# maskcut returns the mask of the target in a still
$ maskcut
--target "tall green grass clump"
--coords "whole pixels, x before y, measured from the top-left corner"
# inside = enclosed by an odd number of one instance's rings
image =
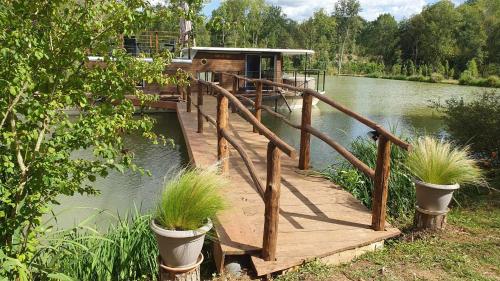
[[[207,219],[211,219],[215,218],[216,214],[224,208],[225,204],[219,190],[226,184],[225,179],[214,171],[210,170],[193,169],[183,171],[174,179],[167,183],[155,213],[155,221],[165,228],[172,230],[195,230],[207,223]]]
[[[61,280],[94,280],[98,281],[117,280],[155,280],[158,271],[157,258],[159,254],[155,238],[149,227],[152,218],[151,215],[141,215],[137,210],[132,217],[118,218],[116,223],[109,227],[107,231],[102,233],[85,225],[81,225],[72,229],[57,232],[47,237],[46,245],[38,255],[36,266],[51,271],[39,280],[43,280],[49,277]]]
[[[413,149],[409,154],[406,163],[409,170],[420,180],[428,183],[439,184],[473,184],[482,182],[482,173],[475,160],[469,157],[469,147],[453,147],[450,143],[427,136],[418,139],[413,145]]]
[[[395,145],[391,145],[391,168],[388,193],[388,200],[387,204],[389,216],[392,221],[403,223],[410,219],[414,210],[415,198],[415,189],[411,179],[410,173],[405,165],[407,153]],[[339,162],[334,164],[324,171],[323,174],[332,181],[351,193],[356,198],[362,202],[366,207],[371,208],[372,200],[373,183],[371,179],[358,170],[345,160]],[[375,170],[377,153],[377,144],[369,138],[363,137],[358,137],[350,144],[350,151],[359,159]]]

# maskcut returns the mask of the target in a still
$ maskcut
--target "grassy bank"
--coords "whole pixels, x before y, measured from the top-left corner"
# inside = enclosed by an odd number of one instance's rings
[[[494,76],[486,78],[479,78],[466,80],[446,79],[442,77],[438,76],[429,76],[417,75],[413,76],[395,75],[369,74],[341,74],[339,76],[363,77],[370,78],[376,78],[392,80],[411,81],[416,82],[437,83],[444,84],[461,85],[482,87],[493,88],[500,88],[500,80],[498,77]]]
[[[408,229],[401,237],[387,242],[383,250],[366,254],[350,263],[339,266],[329,266],[316,261],[302,267],[297,271],[286,274],[275,279],[281,281],[304,280],[498,280],[500,273],[500,251],[498,251],[500,244],[500,195],[498,191],[492,191],[471,189],[463,191],[459,198],[460,205],[455,204],[448,216],[448,225],[446,230],[435,234],[415,233]]]

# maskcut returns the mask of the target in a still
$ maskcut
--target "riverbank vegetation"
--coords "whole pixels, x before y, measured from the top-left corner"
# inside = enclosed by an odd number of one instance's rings
[[[365,254],[351,262],[337,266],[330,266],[318,261],[312,262],[295,271],[276,278],[277,281],[325,280],[496,280],[500,274],[500,254],[497,250],[500,237],[500,193],[496,191],[484,190],[478,191],[474,188],[468,188],[461,191],[448,216],[448,223],[446,231],[434,233],[414,233],[407,228],[399,238],[386,241],[385,248],[381,250]]]
[[[54,259],[52,263],[35,263],[44,241],[52,229],[42,223],[43,216],[48,214],[61,196],[72,196],[76,194],[99,194],[92,183],[99,177],[106,177],[110,169],[122,172],[127,168],[137,172],[144,172],[133,162],[134,152],[124,145],[124,135],[132,133],[157,143],[163,139],[152,132],[153,121],[149,116],[135,117],[133,103],[126,99],[126,95],[133,95],[143,103],[156,98],[152,95],[146,95],[135,86],[143,79],[162,85],[168,82],[176,82],[169,76],[164,75],[163,71],[170,58],[169,54],[159,54],[151,64],[129,56],[122,49],[109,50],[119,45],[122,34],[144,29],[153,15],[149,5],[141,1],[96,1],[89,5],[76,1],[1,1],[0,6],[0,113],[0,280],[45,280],[57,273],[52,271],[60,260]],[[92,65],[87,56],[90,49],[94,55],[102,56],[102,62]],[[89,151],[87,155],[74,156],[74,151]],[[78,114],[70,117],[67,108],[75,110]],[[116,251],[116,258],[126,258]],[[116,262],[110,257],[106,264]],[[86,237],[76,237],[82,240]],[[134,242],[142,243],[140,239]]]
[[[438,82],[443,81],[477,86],[500,87],[499,77],[500,73],[500,4],[495,0],[466,1],[459,5],[454,5],[452,1],[442,0],[428,5],[419,13],[398,21],[390,14],[382,14],[372,21],[365,20],[359,15],[363,8],[358,0],[346,0],[336,1],[332,13],[319,9],[309,18],[299,22],[288,17],[279,6],[260,0],[233,0],[223,1],[208,18],[202,16],[200,1],[191,1],[194,24],[194,34],[198,45],[205,46],[286,48],[305,48],[315,50],[315,54],[309,59],[310,63],[309,67],[327,70],[333,74],[367,75],[374,77],[430,82]],[[178,22],[173,21],[169,23],[157,22],[157,29],[178,31]],[[303,68],[304,58],[298,58],[292,61],[286,61],[285,68]],[[158,6],[157,9],[170,9]]]

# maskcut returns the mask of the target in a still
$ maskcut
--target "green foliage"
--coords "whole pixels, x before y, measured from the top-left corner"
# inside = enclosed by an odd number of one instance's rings
[[[123,135],[129,133],[139,134],[156,142],[157,138],[151,131],[152,121],[149,117],[135,118],[133,104],[125,99],[125,95],[134,95],[145,103],[155,97],[146,95],[135,87],[143,79],[161,84],[172,81],[162,73],[169,60],[168,53],[155,57],[151,64],[129,56],[122,50],[116,49],[121,33],[130,34],[146,28],[152,15],[149,5],[137,0],[115,1],[96,0],[89,3],[75,0],[69,1],[46,1],[1,1],[0,6],[0,124],[0,234],[1,264],[11,264],[11,269],[0,268],[0,278],[19,279],[43,272],[43,268],[34,267],[32,261],[40,243],[39,238],[48,231],[41,224],[41,217],[49,212],[60,196],[71,196],[75,194],[95,194],[99,192],[91,184],[97,177],[105,177],[111,168],[122,172],[127,168],[137,171],[142,170],[133,164],[133,149],[127,150],[123,142]],[[72,152],[86,149],[91,151],[93,157],[76,158]],[[101,63],[89,62],[88,53],[104,57]],[[75,116],[69,117],[65,109],[74,109],[79,113]]]
[[[444,114],[443,117],[448,132],[453,140],[462,145],[469,145],[474,152],[489,157],[492,152],[500,152],[500,115],[500,94],[495,92],[484,92],[472,100],[467,102],[462,99],[453,98],[448,100],[444,103],[438,103],[434,105]]]
[[[414,211],[415,191],[409,172],[404,164],[406,160],[407,153],[396,146],[391,146],[391,157],[388,201],[387,205],[388,213],[392,219],[401,222],[405,221],[412,216],[412,212]],[[342,161],[333,165],[323,172],[325,176],[351,193],[367,207],[371,208],[372,199],[373,183],[371,179],[345,161]],[[357,138],[350,144],[350,151],[359,159],[372,168],[375,168],[376,163],[377,147],[375,142],[368,138]]]
[[[474,184],[481,183],[483,180],[481,171],[477,165],[476,161],[469,156],[469,151],[468,147],[458,148],[460,147],[454,147],[448,142],[437,140],[431,137],[426,136],[418,139],[413,145],[413,149],[409,153],[406,163],[407,167],[416,178],[427,183],[438,184]]]
[[[223,209],[225,205],[224,201],[220,193],[226,182],[223,177],[210,170],[204,170],[194,169],[183,171],[174,179],[167,183],[163,192],[161,200],[158,204],[155,214],[155,221],[167,229],[176,230],[195,230],[207,223],[207,219],[214,219],[217,213]]]
[[[119,218],[109,227],[108,231],[103,234],[83,223],[72,229],[57,232],[48,236],[34,262],[36,266],[49,269],[69,277],[73,280],[156,280],[158,270],[157,261],[158,252],[156,240],[149,226],[152,218],[150,215],[140,215],[137,210],[134,215],[130,217]],[[44,281],[43,274],[36,276]]]
[[[440,81],[444,80],[444,76],[440,73],[435,73],[437,72],[433,73],[432,73],[430,77],[430,81],[435,83],[442,82]]]

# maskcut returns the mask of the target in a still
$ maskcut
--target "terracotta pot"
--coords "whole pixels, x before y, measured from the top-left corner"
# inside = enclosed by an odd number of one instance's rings
[[[167,267],[189,267],[195,265],[200,254],[203,246],[205,235],[213,226],[211,220],[205,225],[196,230],[183,231],[169,230],[163,228],[152,220],[151,224],[151,228],[156,235],[160,256]]]
[[[447,212],[448,206],[452,199],[453,192],[459,188],[459,184],[447,185],[441,185],[428,183],[413,179],[416,187],[416,205],[422,209],[434,212],[440,212],[444,213]]]

